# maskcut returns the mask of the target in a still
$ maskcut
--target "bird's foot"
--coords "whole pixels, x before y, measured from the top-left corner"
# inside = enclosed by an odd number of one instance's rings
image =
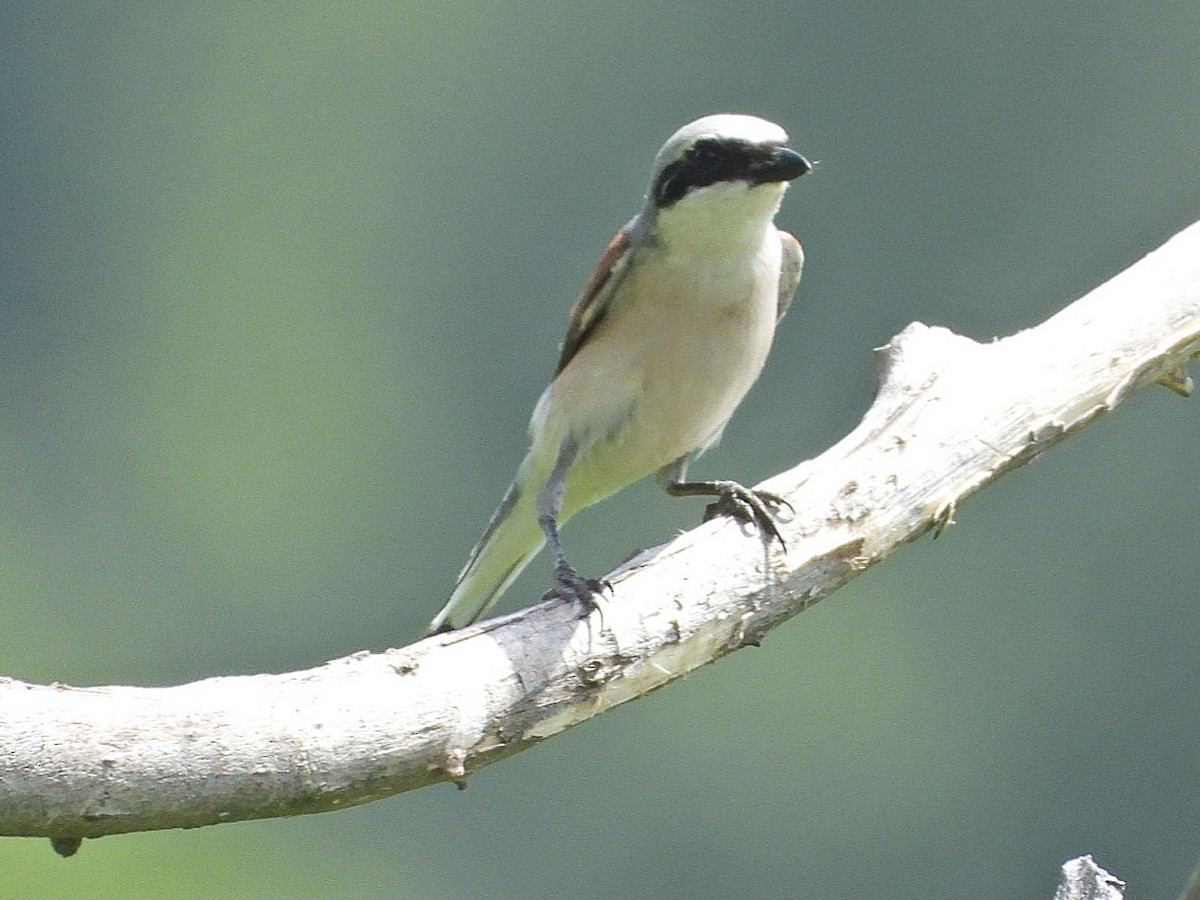
[[[721,515],[728,515],[743,523],[755,525],[765,536],[777,540],[786,551],[786,544],[777,526],[777,521],[786,521],[794,515],[794,509],[786,499],[771,492],[754,490],[733,482],[722,482],[719,497],[705,509],[704,522]],[[789,513],[785,519],[779,514],[785,510]]]
[[[581,576],[567,562],[563,561],[554,566],[553,575],[553,584],[542,599],[551,599],[556,598],[576,603],[584,607],[587,612],[600,608],[602,591],[611,590],[611,584],[603,579],[594,579]]]

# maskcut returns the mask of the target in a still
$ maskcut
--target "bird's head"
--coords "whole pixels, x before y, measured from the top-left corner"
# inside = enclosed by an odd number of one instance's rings
[[[733,235],[742,230],[766,227],[771,222],[789,182],[812,170],[812,164],[799,153],[787,146],[788,136],[781,127],[763,119],[747,115],[723,114],[708,116],[685,125],[669,138],[656,155],[651,183],[638,224],[658,237],[664,233],[703,236]]]

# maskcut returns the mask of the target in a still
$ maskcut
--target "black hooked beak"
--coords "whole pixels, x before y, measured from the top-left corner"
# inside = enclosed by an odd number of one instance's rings
[[[768,155],[754,165],[750,174],[752,182],[758,184],[791,181],[813,170],[813,166],[803,155],[788,147],[782,146],[776,148]]]

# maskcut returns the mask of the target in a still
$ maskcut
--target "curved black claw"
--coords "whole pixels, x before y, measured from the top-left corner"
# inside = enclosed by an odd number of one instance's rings
[[[776,524],[777,520],[785,521],[794,515],[794,509],[786,499],[772,492],[752,490],[736,483],[725,484],[719,498],[705,508],[704,522],[723,514],[728,515],[745,524],[753,524],[764,534],[778,541],[786,552],[786,544]],[[787,519],[780,518],[779,512],[785,508],[789,514]]]
[[[607,580],[587,578],[580,575],[570,565],[556,565],[553,574],[554,583],[543,596],[544,600],[556,598],[582,605],[588,612],[598,608],[601,601],[600,595],[603,591],[612,589],[610,584]]]

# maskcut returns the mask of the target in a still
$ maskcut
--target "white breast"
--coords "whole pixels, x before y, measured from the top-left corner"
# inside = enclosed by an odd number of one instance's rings
[[[559,436],[545,435],[556,446],[568,434],[581,452],[570,474],[564,512],[568,514],[714,441],[763,368],[771,344],[776,317],[781,248],[778,232],[770,225],[760,232],[757,244],[732,253],[682,254],[648,247],[629,268],[609,316],[548,390],[539,407],[540,419]]]

